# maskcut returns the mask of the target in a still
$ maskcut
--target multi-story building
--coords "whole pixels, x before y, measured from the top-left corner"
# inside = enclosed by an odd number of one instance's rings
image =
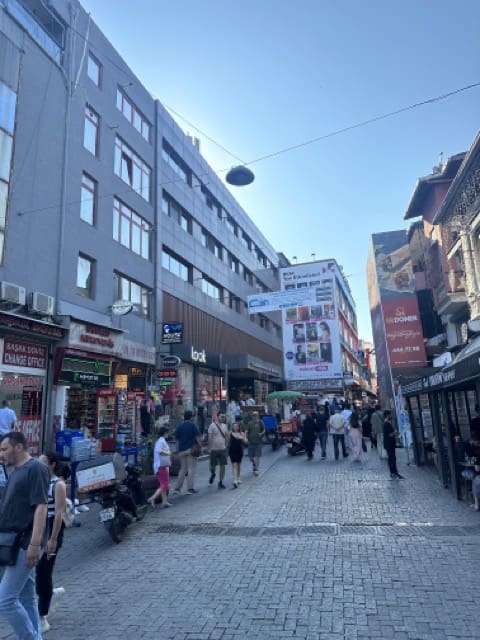
[[[355,305],[346,279],[341,268],[334,259],[292,265],[281,269],[280,275],[282,290],[314,289],[314,300],[307,305],[283,309],[284,368],[286,381],[289,389],[323,397],[347,395],[352,400],[355,390],[360,389],[361,365],[358,355],[358,335]]]
[[[35,450],[46,439],[41,428],[64,425],[112,435],[112,424],[133,423],[139,398],[155,389],[165,406],[200,407],[206,412],[229,391],[248,390],[260,401],[275,382],[281,381],[281,321],[279,313],[248,315],[246,301],[248,294],[279,288],[277,254],[157,99],[153,98],[77,1],[0,0],[0,369],[0,397],[10,399]],[[162,325],[175,323],[181,343],[169,344]],[[163,367],[163,355],[176,355],[182,362],[177,369]]]

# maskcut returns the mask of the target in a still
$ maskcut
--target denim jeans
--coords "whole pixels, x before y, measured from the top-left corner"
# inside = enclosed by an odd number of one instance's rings
[[[318,435],[319,442],[321,447],[321,453],[322,457],[326,457],[326,449],[328,436],[328,432],[324,431],[326,432],[320,432]]]
[[[345,438],[344,434],[331,434],[333,435],[333,439],[334,451],[335,459],[338,460],[339,456],[339,444],[341,444],[343,457],[347,457],[347,454],[345,442]]]
[[[0,616],[10,624],[17,636],[18,640],[42,640],[35,589],[35,567],[26,567],[26,550],[20,549],[16,565],[5,567],[4,575],[0,583]]]

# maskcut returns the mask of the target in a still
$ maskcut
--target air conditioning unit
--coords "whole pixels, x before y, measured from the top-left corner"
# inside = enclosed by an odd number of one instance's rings
[[[28,308],[30,312],[34,312],[44,316],[51,316],[54,312],[55,298],[51,296],[38,292],[30,292],[29,297]]]
[[[25,288],[15,284],[7,282],[0,282],[0,300],[3,301],[13,303],[17,305],[25,305],[26,301],[26,293]]]

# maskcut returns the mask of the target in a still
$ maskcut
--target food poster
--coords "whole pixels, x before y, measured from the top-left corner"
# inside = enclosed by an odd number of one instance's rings
[[[383,233],[373,234],[372,238],[377,276],[381,300],[391,299],[414,294],[415,290],[415,284],[407,235],[405,229]]]
[[[335,262],[319,262],[295,266],[281,270],[282,291],[310,287],[315,288],[315,302],[310,306],[291,307],[283,311],[283,339],[285,379],[290,380],[309,380],[323,378],[342,378],[340,341],[336,302]]]

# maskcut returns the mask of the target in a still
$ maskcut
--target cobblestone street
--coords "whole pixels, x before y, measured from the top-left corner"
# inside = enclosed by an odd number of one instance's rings
[[[284,447],[275,453],[266,447],[260,477],[254,479],[248,461],[244,462],[243,482],[238,490],[230,489],[230,466],[227,471],[228,489],[224,491],[208,484],[208,461],[200,461],[196,485],[199,495],[176,497],[174,507],[149,513],[143,522],[131,527],[121,545],[114,545],[92,511],[81,515],[82,527],[68,530],[56,571],[56,584],[65,586],[66,593],[45,637],[54,640],[141,638],[168,640],[244,640],[248,638],[323,640],[469,640],[480,637],[476,572],[480,559],[480,516],[440,486],[433,469],[405,465],[404,452],[399,452],[399,470],[407,478],[403,481],[390,481],[387,467],[370,448],[363,464],[328,459],[308,462],[305,457],[289,458]],[[1,638],[10,638],[4,626]]]

